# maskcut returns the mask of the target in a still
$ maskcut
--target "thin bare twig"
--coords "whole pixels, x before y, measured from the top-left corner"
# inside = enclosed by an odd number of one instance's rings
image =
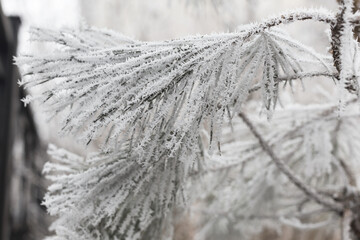
[[[238,115],[248,127],[249,129],[258,140],[262,149],[266,152],[274,163],[282,173],[286,175],[291,182],[296,186],[311,199],[315,201],[323,206],[336,212],[341,213],[342,211],[342,206],[330,199],[322,196],[304,182],[277,156],[273,150],[260,134],[255,127],[247,117],[244,113],[240,112]]]
[[[320,208],[322,209],[317,209],[304,212],[297,212],[288,214],[278,215],[255,214],[249,215],[240,215],[236,214],[235,217],[236,215],[237,220],[279,220],[282,218],[308,218],[314,215],[317,215],[323,213],[327,213],[329,209]],[[219,216],[228,216],[229,214],[233,214],[235,213],[232,210],[228,211],[219,212],[207,211],[201,211],[201,213],[214,215],[215,214]]]

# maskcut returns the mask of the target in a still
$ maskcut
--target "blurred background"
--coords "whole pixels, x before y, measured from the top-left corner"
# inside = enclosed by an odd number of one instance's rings
[[[43,239],[48,233],[48,228],[51,220],[41,203],[47,184],[41,173],[43,164],[48,160],[46,149],[49,142],[77,153],[83,153],[90,150],[85,149],[70,137],[59,138],[58,133],[59,124],[55,118],[49,123],[47,117],[35,103],[25,108],[20,101],[27,93],[22,89],[18,89],[17,82],[20,78],[17,68],[12,64],[14,55],[31,53],[40,54],[50,54],[54,49],[49,45],[29,42],[28,30],[30,26],[49,28],[54,30],[67,27],[76,28],[85,24],[117,31],[134,38],[145,41],[162,40],[196,34],[209,34],[215,32],[226,32],[235,30],[239,25],[260,20],[286,10],[297,8],[322,7],[336,11],[338,4],[336,0],[174,0],[61,0],[0,0],[1,5],[0,38],[1,59],[0,72],[0,234],[0,240]],[[323,53],[327,51],[324,42],[329,42],[325,25],[309,22],[310,23],[293,24],[287,29],[293,37]],[[266,230],[259,236],[254,236],[254,239],[340,239],[332,233],[311,231],[303,233],[284,227],[281,238],[277,232]],[[176,239],[192,239],[191,219],[188,219],[176,227]],[[237,239],[235,235],[228,239]]]

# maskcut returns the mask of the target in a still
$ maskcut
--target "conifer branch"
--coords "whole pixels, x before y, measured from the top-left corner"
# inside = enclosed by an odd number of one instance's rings
[[[67,29],[60,31],[32,29],[32,39],[36,41],[53,42],[60,46],[61,52],[53,55],[37,57],[29,55],[16,58],[16,63],[24,67],[21,85],[31,87],[46,84],[46,90],[34,98],[43,102],[50,113],[55,114],[63,111],[68,114],[63,118],[62,134],[75,134],[78,139],[88,144],[95,139],[105,140],[97,153],[85,159],[54,147],[48,149],[56,162],[45,165],[44,171],[53,183],[44,201],[51,214],[60,218],[53,226],[60,239],[144,239],[148,236],[160,239],[171,215],[177,207],[185,205],[189,175],[201,171],[210,158],[220,158],[228,153],[228,162],[219,164],[222,171],[210,172],[216,176],[230,170],[250,171],[223,188],[219,195],[228,192],[238,216],[290,216],[292,212],[305,210],[308,204],[319,204],[330,214],[343,214],[346,202],[353,205],[355,193],[341,196],[337,199],[320,190],[323,186],[338,190],[343,181],[341,167],[348,176],[350,184],[355,181],[348,171],[354,162],[341,156],[349,152],[334,153],[340,164],[331,158],[331,151],[335,145],[330,139],[334,129],[334,106],[305,109],[301,108],[301,119],[295,119],[291,111],[272,129],[261,135],[255,126],[241,110],[247,102],[250,93],[260,89],[262,105],[270,118],[277,103],[280,83],[291,85],[293,80],[319,76],[340,79],[340,89],[349,86],[359,94],[357,83],[360,56],[358,46],[353,44],[351,30],[359,18],[349,12],[350,0],[345,0],[343,9],[337,16],[325,10],[299,10],[283,14],[260,23],[246,25],[235,32],[198,36],[159,42],[139,42],[113,32],[84,27],[79,31]],[[329,24],[332,28],[333,61],[291,38],[276,26],[304,20],[312,20]],[[227,116],[234,131],[231,120],[238,121],[235,130],[242,134],[253,134],[255,139],[242,138],[238,141],[223,141],[223,135],[228,136],[230,132],[225,123]],[[261,199],[279,200],[283,196],[287,201],[274,203],[275,208],[269,207],[270,211],[258,214],[257,207],[263,205]],[[239,185],[250,193],[243,200],[231,192]],[[344,121],[355,122],[358,113],[351,112],[343,116]],[[290,224],[308,228],[296,219],[282,219]],[[215,189],[223,182],[215,177]],[[310,178],[306,182],[299,178],[304,174]],[[310,120],[306,114],[311,111],[315,112]],[[244,163],[238,169],[235,165],[236,161]],[[280,211],[283,206],[290,206],[290,210]],[[27,104],[33,97],[28,97],[22,100]],[[278,189],[279,180],[286,190]],[[341,105],[346,105],[346,100],[341,96]],[[307,164],[313,164],[314,169],[306,169]],[[287,189],[295,190],[295,194],[287,193]],[[354,134],[352,128],[344,134]],[[331,181],[324,184],[324,179]],[[245,124],[238,119],[237,114]]]

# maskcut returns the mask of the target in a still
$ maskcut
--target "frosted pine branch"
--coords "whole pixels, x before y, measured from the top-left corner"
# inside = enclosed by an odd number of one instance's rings
[[[83,158],[51,145],[48,149],[54,160],[44,166],[44,172],[52,182],[44,202],[50,213],[58,218],[52,228],[58,235],[52,239],[157,239],[171,238],[172,215],[177,209],[186,207],[190,199],[202,199],[201,194],[212,194],[214,201],[209,203],[210,208],[227,209],[229,214],[205,220],[208,227],[218,223],[234,222],[241,216],[259,216],[258,211],[265,210],[264,214],[289,217],[298,209],[299,217],[282,221],[301,227],[314,227],[322,224],[303,224],[300,218],[303,210],[313,211],[314,206],[327,208],[326,216],[340,216],[346,207],[357,205],[357,190],[340,193],[340,189],[346,189],[346,172],[341,160],[347,166],[359,168],[355,160],[360,153],[350,151],[347,145],[333,138],[353,137],[350,146],[360,146],[360,140],[356,134],[360,130],[356,124],[360,115],[350,107],[351,112],[346,112],[345,86],[356,86],[350,91],[357,92],[358,63],[358,46],[350,36],[355,16],[349,10],[350,1],[346,1],[338,16],[324,10],[300,10],[282,14],[259,23],[244,26],[235,32],[198,36],[159,42],[139,42],[110,31],[84,27],[78,31],[67,29],[59,31],[32,28],[32,40],[55,43],[60,47],[56,54],[41,56],[23,55],[15,60],[21,66],[23,76],[20,85],[29,88],[40,87],[42,94],[24,98],[24,104],[33,100],[41,101],[51,116],[61,113],[63,119],[61,133],[74,135],[86,145],[95,140],[101,143],[97,152]],[[265,111],[269,120],[277,106],[281,84],[293,86],[293,81],[316,77],[340,79],[342,118],[347,124],[336,134],[337,116],[333,116],[334,104],[325,109],[299,107],[298,111],[284,111],[285,118],[276,118],[277,124],[263,132],[256,127],[255,121],[247,119],[245,112],[255,91],[260,90],[261,100],[255,98],[257,108]],[[332,26],[333,58],[321,54],[291,38],[276,26],[303,20],[319,21]],[[203,186],[198,173],[208,180],[206,188],[196,191]],[[247,127],[239,123],[238,115],[243,119]],[[337,194],[323,194],[329,189]],[[207,165],[217,166],[213,172]],[[251,139],[251,132],[258,141]],[[298,112],[301,118],[293,118]],[[310,115],[314,118],[304,121]],[[189,187],[189,181],[195,186]],[[221,196],[224,201],[217,201]]]

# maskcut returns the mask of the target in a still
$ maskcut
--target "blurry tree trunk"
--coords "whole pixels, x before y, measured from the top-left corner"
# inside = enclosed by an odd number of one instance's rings
[[[16,54],[17,42],[17,36],[21,20],[17,17],[7,17],[3,14],[0,2],[0,240],[35,240],[44,238],[48,233],[47,229],[49,225],[49,217],[41,203],[45,191],[46,185],[41,173],[42,166],[45,160],[45,152],[39,138],[31,109],[28,107],[24,107],[20,100],[26,96],[25,89],[17,87],[17,82],[20,77],[18,70],[13,63],[13,58]],[[15,153],[14,148],[15,143],[20,143],[20,149],[17,148]]]
[[[331,32],[332,30],[332,48],[333,52],[334,64],[340,74],[341,68],[339,59],[340,53],[339,51],[341,42],[340,41],[340,37],[342,33],[344,20],[343,22],[342,17],[343,11],[337,15],[338,20],[336,25],[332,27]],[[356,193],[348,199],[349,204],[346,208],[351,209],[351,218],[352,218],[350,226],[351,228],[352,238],[360,240],[360,206],[356,204],[353,206],[349,203],[359,202],[359,197]],[[353,0],[353,7],[352,12],[354,13],[360,10],[360,0]],[[360,30],[360,26],[354,26],[354,38],[359,42]],[[345,221],[347,217],[347,211],[342,212],[343,221]],[[344,0],[336,0],[340,5],[344,5]],[[351,90],[353,89],[350,85],[350,89],[347,85],[346,89]],[[355,183],[350,184],[355,188],[358,186],[354,186]]]
[[[10,222],[9,213],[9,190],[11,175],[11,162],[12,148],[14,136],[14,126],[16,111],[16,102],[18,99],[18,89],[15,78],[15,68],[13,64],[12,58],[16,51],[16,37],[17,33],[16,24],[12,25],[9,19],[2,14],[2,9],[0,4],[0,53],[1,57],[0,70],[0,217],[1,215],[0,223],[0,236],[2,240],[6,240],[9,239],[10,233],[9,226]]]
[[[351,223],[351,229],[356,238],[360,240],[360,207],[358,206],[357,206],[354,214],[355,214],[356,217],[354,219]],[[354,34],[355,40],[356,38],[359,43],[360,39],[360,27],[359,25],[354,27]],[[360,11],[360,0],[354,0],[354,5],[353,12]]]

